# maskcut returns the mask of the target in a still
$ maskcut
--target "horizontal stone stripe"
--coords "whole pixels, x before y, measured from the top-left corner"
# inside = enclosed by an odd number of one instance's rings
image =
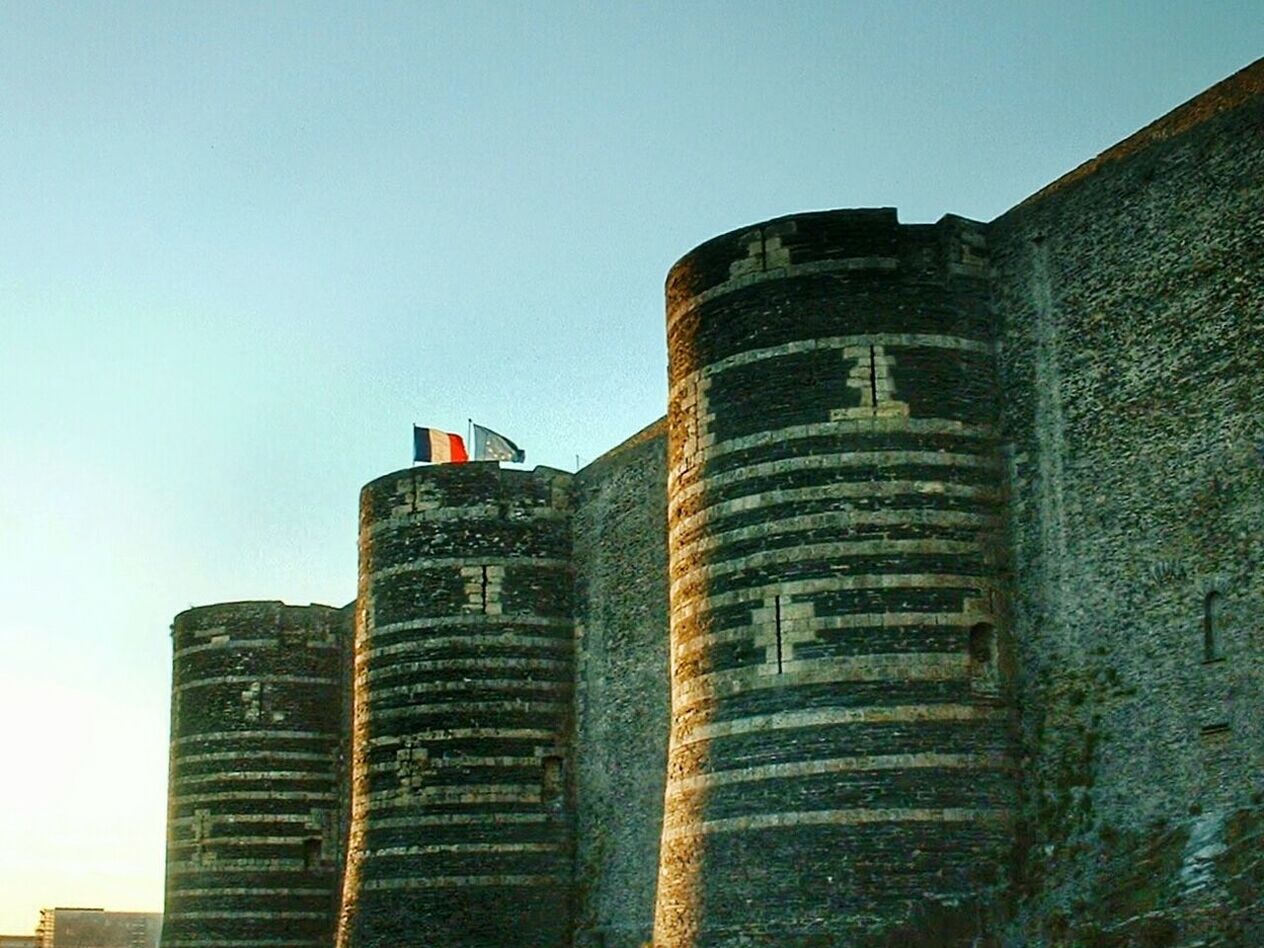
[[[317,753],[286,751],[263,750],[228,751],[209,753],[181,753],[173,755],[173,761],[183,764],[220,761],[275,760],[287,760],[331,763],[331,752]]]
[[[375,858],[385,858],[444,853],[483,853],[487,854],[508,853],[557,852],[564,850],[560,842],[461,842],[457,843],[433,844],[387,847],[363,850],[365,856]]]
[[[239,939],[223,939],[201,934],[191,940],[167,937],[164,933],[162,940],[162,948],[327,948],[324,940],[267,939],[261,938]],[[176,920],[179,916],[172,916],[172,921]],[[167,922],[167,927],[171,927],[171,922]]]
[[[410,685],[392,686],[374,686],[370,696],[371,701],[394,696],[408,696],[422,694],[476,692],[485,689],[494,689],[512,692],[552,693],[559,696],[559,700],[567,700],[573,686],[570,682],[562,682],[546,679],[535,680],[526,678],[516,679],[471,678],[466,680],[421,681]],[[519,700],[507,696],[505,700]]]
[[[168,861],[166,874],[170,875],[224,874],[242,872],[266,871],[310,875],[313,871],[307,868],[305,860],[301,857],[290,859],[217,859],[207,862],[196,863],[189,861]],[[323,873],[328,876],[333,870],[327,869]]]
[[[173,648],[173,654],[176,659],[203,652],[238,650],[273,649],[291,651],[302,649],[326,651],[336,651],[339,646],[338,640],[324,641],[306,641],[299,645],[282,645],[276,636],[265,638],[239,639],[229,639],[223,642],[214,642]]]
[[[329,888],[267,887],[240,887],[227,886],[212,888],[180,888],[172,893],[182,899],[189,898],[239,896],[254,897],[272,896],[293,897],[327,897],[330,893]],[[185,913],[172,913],[172,915],[182,915]]]
[[[977,613],[939,612],[918,612],[914,613],[861,613],[833,616],[818,616],[812,620],[812,628],[817,633],[849,629],[880,627],[894,629],[924,627],[929,625],[963,629],[972,627],[984,618]],[[698,652],[733,643],[751,642],[758,630],[748,623],[738,626],[717,631],[690,635],[679,634],[671,654],[687,659]],[[861,652],[861,654],[888,654],[881,651]],[[825,643],[796,643],[798,647]],[[760,604],[752,603],[755,608]]]
[[[312,818],[310,809],[305,811],[273,814],[263,813],[214,813],[211,818],[216,825],[234,826],[241,824],[294,824],[306,826]],[[172,817],[169,821],[169,826],[176,827],[194,825],[198,818],[194,815]],[[294,839],[299,837],[288,837]]]
[[[503,875],[478,875],[446,876],[378,879],[366,880],[360,885],[360,890],[398,890],[481,887],[528,887],[569,885],[569,877],[561,874]]]
[[[810,487],[777,489],[747,495],[701,508],[689,516],[677,518],[671,525],[668,539],[673,539],[715,520],[757,509],[811,502],[856,497],[868,498],[873,497],[946,496],[976,499],[985,502],[998,502],[1001,497],[1000,491],[993,487],[927,480],[898,480],[890,481],[854,482],[848,481]]]
[[[459,812],[455,813],[420,813],[404,817],[385,817],[372,813],[368,817],[368,829],[412,828],[418,826],[479,826],[505,824],[531,824],[548,823],[555,819],[551,814],[539,812],[498,812],[486,813],[474,812],[468,813]]]
[[[507,698],[500,700],[459,703],[461,713],[509,711],[520,713],[539,712],[555,712],[559,706],[564,706],[568,703],[562,700],[548,701],[531,701],[514,698]],[[371,697],[365,712],[369,720],[382,720],[447,713],[454,710],[454,703],[419,703],[401,707],[374,708]]]
[[[866,271],[876,271],[894,274],[900,269],[899,257],[885,256],[866,256],[816,260],[797,264],[785,263],[779,266],[743,272],[696,294],[669,303],[667,324],[669,335],[680,318],[703,303],[751,285],[830,273]]]
[[[938,574],[895,574],[849,576],[839,575],[810,579],[768,583],[706,597],[692,596],[679,603],[674,601],[671,613],[672,624],[690,618],[699,612],[721,607],[748,603],[753,607],[760,607],[762,599],[775,595],[790,596],[860,589],[915,589],[960,588],[983,590],[999,590],[999,580],[993,577],[942,573]]]
[[[393,663],[389,666],[365,670],[356,675],[355,681],[357,685],[380,680],[409,673],[424,673],[436,671],[459,671],[466,670],[476,672],[507,670],[540,671],[556,671],[569,672],[572,662],[566,659],[559,659],[532,657],[508,657],[474,655],[463,658],[435,658]]]
[[[573,565],[569,559],[553,557],[534,557],[527,555],[512,556],[423,556],[373,570],[361,575],[372,583],[384,579],[414,571],[442,567],[482,567],[486,566],[550,568],[566,571]]]
[[[241,730],[239,731],[213,731],[184,736],[172,739],[171,743],[175,745],[206,741],[229,741],[236,742],[252,740],[318,740],[327,743],[338,736],[330,732],[271,730]]]
[[[360,848],[372,850],[404,846],[480,843],[494,844],[507,843],[559,843],[569,838],[570,832],[569,825],[554,814],[554,821],[536,823],[428,826],[423,831],[415,826],[399,828],[382,827],[374,823],[366,827]],[[527,804],[517,807],[543,812],[539,807]],[[489,812],[499,811],[498,806],[489,808]],[[472,811],[462,808],[458,812],[464,813]],[[447,874],[436,870],[434,874]]]
[[[332,779],[331,775],[326,772],[281,770],[253,771],[232,770],[214,774],[198,774],[174,777],[172,783],[186,785],[221,781],[230,782],[256,782],[265,780],[288,781],[309,781],[321,779]]]
[[[542,759],[538,756],[471,756],[461,755],[452,757],[442,756],[430,757],[425,766],[430,770],[459,769],[477,767],[501,767],[510,768],[539,767]],[[370,764],[367,768],[367,772],[373,774],[395,772],[398,766],[394,760]]]
[[[854,708],[827,708],[804,711],[786,711],[729,721],[706,722],[674,728],[670,752],[699,741],[741,734],[772,732],[841,724],[908,723],[923,721],[983,721],[1003,719],[1007,713],[1005,709],[956,704],[936,704]]]
[[[505,519],[499,501],[462,507],[450,507],[446,506],[420,510],[409,510],[374,519],[371,523],[360,527],[359,534],[361,538],[372,538],[382,533],[397,530],[407,530],[419,524],[456,522],[467,523],[483,520],[505,523]],[[570,510],[562,510],[549,506],[535,506],[526,510],[532,520],[567,521],[571,515]]]
[[[195,848],[201,846],[215,847],[220,845],[231,846],[256,845],[292,845],[302,843],[306,837],[301,834],[287,835],[229,836],[217,835],[209,839],[195,840],[169,840],[168,849],[181,848]]]
[[[977,541],[918,539],[863,539],[859,540],[841,540],[824,543],[807,543],[770,549],[726,560],[721,546],[707,564],[686,565],[671,583],[671,594],[677,599],[682,598],[679,594],[691,586],[723,576],[772,565],[798,564],[845,559],[854,562],[861,558],[931,555],[956,556],[980,555],[984,545]],[[673,559],[689,558],[689,551],[673,551]],[[860,575],[876,576],[888,574],[871,571]],[[991,524],[979,523],[980,529],[986,529]]]
[[[508,813],[549,813],[540,806],[539,800],[497,801],[477,801],[455,804],[438,804],[428,807],[419,807],[416,802],[407,800],[406,795],[402,794],[397,798],[389,798],[378,801],[369,806],[369,800],[357,801],[353,806],[352,827],[363,826],[360,837],[377,830],[377,819],[389,819],[408,814],[419,816],[424,814],[497,815]]]
[[[336,800],[335,794],[322,791],[288,791],[280,790],[258,791],[243,790],[234,792],[220,792],[181,794],[172,794],[169,801],[174,805],[191,805],[201,803],[224,802],[238,802],[256,800],[301,800],[307,802],[331,802]]]
[[[800,455],[742,466],[733,470],[701,477],[694,476],[688,483],[680,484],[669,492],[673,523],[677,518],[677,510],[697,494],[720,487],[762,480],[775,475],[801,471],[839,471],[857,467],[892,467],[905,466],[990,469],[1000,473],[1000,463],[990,445],[976,453],[925,451],[863,451]],[[865,480],[852,483],[871,485],[873,481]]]
[[[952,769],[1003,769],[1007,764],[1006,758],[999,754],[950,754],[928,753],[855,756],[769,764],[701,773],[667,780],[667,796],[671,797],[694,791],[733,784],[857,771],[900,770],[937,768]]]
[[[404,656],[430,653],[465,646],[477,646],[481,639],[489,645],[540,649],[555,652],[570,647],[570,637],[565,638],[521,635],[516,633],[505,633],[494,635],[481,631],[477,634],[408,640],[391,644],[358,649],[355,660],[357,676],[369,662],[398,655]],[[395,668],[397,663],[392,663],[382,668]]]
[[[712,672],[681,681],[674,681],[672,687],[672,707],[676,714],[698,703],[737,693],[765,689],[791,689],[798,685],[874,681],[893,682],[965,680],[969,673],[969,658],[966,654],[943,653],[892,653],[876,655],[839,657],[825,661],[783,661],[781,673],[770,672],[767,665]]]
[[[542,799],[542,789],[538,781],[530,783],[491,784],[464,784],[428,786],[407,790],[401,788],[372,792],[357,795],[372,804],[385,802],[401,807],[440,804],[465,804],[505,802],[514,803],[539,803]]]
[[[708,364],[677,379],[669,389],[669,400],[678,397],[681,391],[701,380],[738,366],[819,350],[840,350],[859,347],[881,346],[931,348],[992,354],[995,350],[994,344],[952,335],[921,333],[867,333],[792,341],[784,344],[739,352]]]
[[[759,596],[760,602],[752,603],[746,592],[841,577],[880,580],[886,576],[929,575],[952,577],[952,582],[910,586],[906,584],[836,587],[812,595],[815,611],[826,616],[891,608],[903,611],[932,610],[964,610],[963,600],[981,598],[980,585],[986,581],[997,582],[997,568],[978,551],[971,553],[894,553],[886,556],[872,555],[855,557],[839,556],[750,563],[741,568],[695,578],[693,583],[682,582],[674,597],[682,606],[701,597],[720,603],[725,594],[739,594],[740,600],[725,607],[723,615],[731,620],[734,610],[757,606],[770,595],[781,594],[783,613],[788,601],[777,589]],[[769,612],[765,617],[770,623],[774,616]]]
[[[171,919],[188,920],[236,919],[258,919],[262,921],[281,920],[297,920],[301,919],[316,920],[328,919],[331,914],[327,911],[307,911],[277,910],[269,907],[252,910],[227,910],[181,911],[166,916]]]
[[[673,545],[673,557],[677,560],[688,560],[708,552],[715,552],[707,567],[693,567],[686,575],[702,570],[724,569],[730,563],[752,562],[759,566],[758,556],[775,557],[793,551],[804,551],[797,559],[808,559],[834,555],[851,557],[900,553],[977,553],[983,545],[977,541],[933,538],[875,538],[839,539],[826,544],[806,542],[770,549],[755,555],[732,560],[724,559],[725,548],[731,544],[753,540],[813,533],[822,530],[846,530],[851,527],[870,526],[865,519],[871,514],[848,511],[836,511],[797,517],[787,517],[750,527],[700,536],[696,541]],[[983,529],[1000,525],[999,517],[955,511],[900,511],[905,515],[914,514],[915,518],[903,516],[899,525],[888,522],[886,526],[903,526],[909,523],[949,527],[976,526]],[[927,523],[924,514],[959,516],[974,519],[955,523]]]
[[[248,685],[256,683],[267,684],[302,684],[326,686],[337,686],[339,683],[337,678],[258,673],[257,674],[216,676],[188,681],[174,687],[173,691],[182,692],[196,688],[227,684],[244,684]]]
[[[476,654],[481,647],[478,637],[459,637],[443,640],[407,641],[364,650],[356,658],[356,683],[362,687],[368,683],[361,680],[367,674],[382,677],[401,673],[418,654],[439,653],[444,649],[469,649]],[[543,656],[555,655],[564,656],[556,660],[565,667],[571,664],[570,654],[574,641],[569,635],[566,639],[520,636],[515,635],[496,640],[486,640],[486,647],[511,647]]]
[[[528,615],[492,615],[477,612],[468,614],[419,617],[392,623],[372,623],[367,632],[368,636],[391,634],[401,632],[452,626],[483,627],[488,634],[501,634],[504,626],[544,627],[561,629],[568,628],[571,623],[569,619]]]
[[[441,743],[452,740],[484,738],[502,740],[516,740],[554,742],[558,741],[558,733],[555,729],[483,726],[475,727],[436,728],[410,732],[408,736],[419,742],[434,742]],[[399,736],[389,736],[369,741],[373,745],[398,743]]]
[[[800,439],[828,436],[839,437],[877,432],[897,431],[918,434],[944,434],[959,435],[992,441],[998,436],[994,425],[976,424],[943,418],[917,418],[889,415],[875,415],[863,418],[842,418],[770,429],[720,441],[712,441],[713,435],[703,435],[698,440],[698,449],[689,460],[689,467],[698,467],[715,458],[731,453],[774,444],[788,444]],[[886,455],[898,455],[905,452],[874,452]]]
[[[859,613],[835,616],[817,616],[812,621],[812,629],[817,632],[880,626],[888,628],[913,627],[932,625],[966,629],[985,619],[977,613],[942,612],[938,613],[918,612],[914,613]],[[706,651],[720,645],[751,640],[757,631],[752,625],[746,624],[740,626],[707,633],[675,637],[672,654],[683,658],[688,657],[699,651]],[[762,602],[752,602],[751,607],[760,607]]]
[[[899,822],[948,823],[973,823],[993,825],[1007,825],[1012,819],[1011,810],[999,808],[880,808],[807,811],[764,814],[704,821],[699,824],[685,825],[663,831],[663,843],[680,838],[718,833],[818,825],[846,825]]]

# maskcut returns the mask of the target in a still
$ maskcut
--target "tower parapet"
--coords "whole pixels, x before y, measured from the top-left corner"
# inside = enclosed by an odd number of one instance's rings
[[[339,944],[348,948],[394,948],[401,945],[502,945],[563,946],[570,937],[573,815],[569,738],[574,669],[570,474],[549,469],[502,470],[492,462],[407,469],[376,479],[361,491],[351,841]]]
[[[673,947],[756,938],[794,945],[810,937],[842,937],[850,943],[904,924],[929,905],[959,903],[998,869],[1007,840],[1011,790],[1003,677],[1005,602],[999,541],[1001,509],[993,337],[986,296],[986,241],[982,225],[950,216],[933,225],[900,225],[892,208],[786,216],[710,240],[676,264],[667,280],[669,369],[668,506],[673,718],[654,944]]]
[[[172,626],[173,674],[166,888],[162,943],[165,948],[222,944],[327,947],[333,932],[342,859],[341,758],[346,612],[325,605],[288,606],[278,602],[234,602],[191,609],[176,616]]]

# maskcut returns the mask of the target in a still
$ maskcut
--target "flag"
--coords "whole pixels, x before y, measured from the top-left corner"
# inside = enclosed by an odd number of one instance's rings
[[[446,432],[437,429],[414,426],[414,462],[449,463],[459,463],[469,461],[463,438],[459,435]]]
[[[503,435],[475,423],[471,423],[473,429],[474,451],[474,460],[491,460],[521,463],[525,462],[525,452]]]

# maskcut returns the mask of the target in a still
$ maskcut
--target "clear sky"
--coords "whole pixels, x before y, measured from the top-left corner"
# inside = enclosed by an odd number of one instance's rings
[[[984,220],[1264,53],[1260,0],[991,2],[383,3],[13,3],[0,4],[0,876],[0,931],[30,931],[40,905],[69,904],[155,911],[162,903],[171,615],[193,604],[252,598],[342,604],[354,596],[356,500],[361,483],[409,463],[412,422],[463,432],[469,415],[519,441],[531,462],[574,469],[664,413],[663,278],[672,261],[708,236],[774,215],[829,207],[897,205],[904,221],[932,221],[947,211]]]

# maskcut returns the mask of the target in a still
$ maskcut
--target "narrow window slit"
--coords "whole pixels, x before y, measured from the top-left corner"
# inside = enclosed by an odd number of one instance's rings
[[[304,868],[308,871],[313,871],[319,869],[321,865],[321,856],[322,844],[321,839],[313,837],[304,840],[303,849]]]
[[[973,694],[981,698],[989,700],[998,698],[1000,693],[1000,679],[997,650],[996,633],[994,626],[987,622],[979,622],[970,629],[967,648],[970,687]]]
[[[486,615],[488,603],[488,567],[484,565],[481,569],[481,604],[483,613]]]
[[[783,673],[783,645],[782,630],[781,607],[781,595],[776,595],[774,599],[777,672],[779,674]]]
[[[876,376],[876,350],[874,346],[869,346],[870,364],[871,407],[876,409],[878,405],[878,398]]]
[[[564,787],[564,762],[561,756],[550,755],[542,758],[541,785],[541,800],[547,807],[556,808],[562,804]]]
[[[1213,662],[1219,660],[1221,656],[1217,639],[1220,621],[1221,597],[1219,592],[1212,591],[1207,593],[1204,599],[1203,626],[1203,662]]]

